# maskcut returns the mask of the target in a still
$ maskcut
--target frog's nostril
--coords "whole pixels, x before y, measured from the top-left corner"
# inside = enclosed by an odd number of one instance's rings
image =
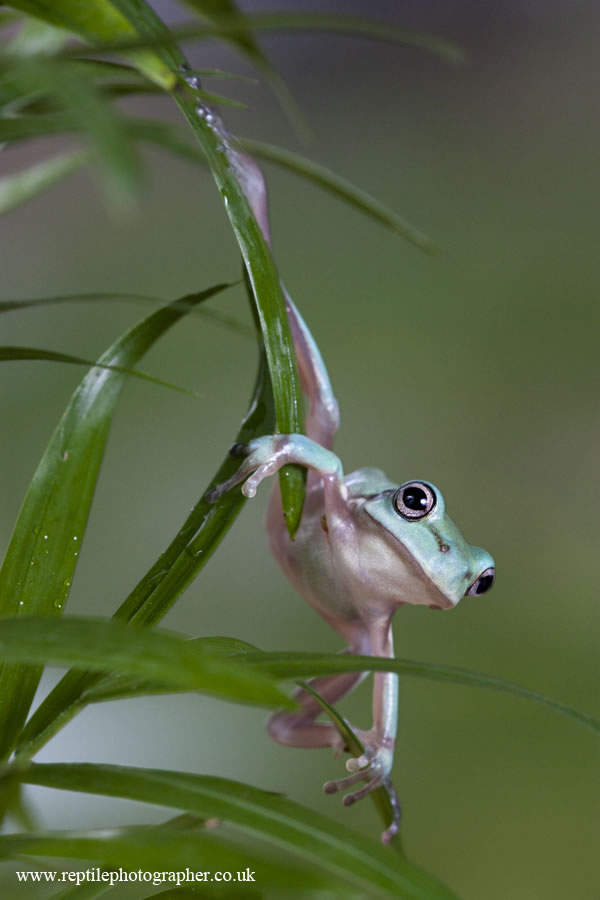
[[[485,593],[490,590],[493,585],[495,578],[495,569],[491,567],[487,569],[475,580],[466,593],[466,596],[478,596]]]

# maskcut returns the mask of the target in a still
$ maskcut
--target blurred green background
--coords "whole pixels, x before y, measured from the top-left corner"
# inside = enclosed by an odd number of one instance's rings
[[[437,239],[443,252],[433,261],[318,190],[280,171],[269,170],[273,230],[279,269],[322,348],[341,405],[342,427],[336,447],[347,469],[378,465],[399,482],[421,476],[441,486],[451,514],[471,541],[490,549],[497,562],[498,582],[490,596],[466,599],[452,615],[405,607],[395,619],[396,654],[491,672],[598,714],[598,374],[598,89],[597,49],[600,8],[595,2],[504,0],[494,3],[330,2],[318,8],[367,14],[445,34],[466,48],[471,64],[453,68],[424,53],[330,35],[265,37],[263,45],[290,84],[317,137],[302,149],[267,89],[229,83],[214,86],[251,104],[249,110],[226,114],[233,130],[302,150],[373,193]],[[405,679],[402,685],[395,781],[404,803],[404,839],[410,857],[449,883],[464,900],[545,900],[600,897],[598,744],[593,735],[533,705],[482,691]],[[110,614],[178,528],[229,445],[250,393],[256,355],[252,342],[193,315],[155,348],[142,368],[201,392],[197,400],[142,383],[129,384],[113,429],[68,609],[73,614]],[[148,190],[137,213],[124,222],[107,214],[93,176],[80,174],[0,222],[2,299],[107,289],[171,298],[239,275],[238,255],[217,193],[207,174],[158,154],[147,153]],[[263,713],[188,695],[108,704],[85,711],[41,752],[39,760],[82,760],[176,768],[231,777],[279,791],[373,835],[380,827],[368,802],[343,811],[340,799],[322,796],[320,783],[343,772],[327,751],[295,751],[272,744],[263,728]],[[231,634],[267,649],[338,650],[340,641],[295,594],[269,555],[261,527],[266,490],[245,511],[217,555],[164,622],[190,634]],[[82,371],[52,364],[18,363],[3,366],[0,399],[2,417],[0,539],[4,550],[30,476]],[[94,357],[146,311],[133,303],[41,308],[2,316],[2,343],[38,346]],[[164,812],[117,801],[37,790],[30,795],[46,826],[67,828],[162,820]],[[206,44],[189,51],[195,63],[246,72],[245,64],[223,47]],[[3,172],[19,168],[62,142],[3,151]],[[354,723],[368,726],[370,683],[341,706]],[[211,304],[247,321],[246,301],[239,287]],[[138,103],[138,112],[175,116],[167,101]],[[158,12],[173,17],[176,7],[157,1]]]

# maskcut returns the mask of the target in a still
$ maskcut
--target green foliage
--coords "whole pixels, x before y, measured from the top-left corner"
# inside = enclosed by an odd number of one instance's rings
[[[38,831],[0,836],[0,856],[90,861],[107,868],[184,869],[193,860],[210,860],[210,869],[260,868],[260,890],[242,884],[223,892],[213,885],[196,888],[192,896],[256,898],[269,889],[276,896],[358,896],[448,900],[455,895],[404,857],[298,804],[250,786],[205,775],[101,765],[37,765],[29,760],[86,705],[111,699],[194,690],[239,703],[270,707],[291,706],[280,681],[336,672],[385,671],[508,693],[543,705],[600,734],[600,723],[589,715],[498,678],[454,668],[401,659],[262,652],[236,638],[186,638],[148,628],[160,621],[215,551],[245,503],[238,491],[209,504],[207,490],[231,476],[239,463],[228,455],[167,547],[108,620],[62,618],[94,494],[108,435],[122,390],[130,375],[174,387],[135,368],[141,358],[172,325],[230,285],[220,284],[161,307],[115,341],[97,361],[45,348],[0,347],[0,361],[41,360],[90,366],[58,424],[27,491],[0,573],[0,755],[6,762],[0,778],[0,811],[23,818],[22,783],[123,798],[185,811],[184,815],[155,828],[131,827],[99,832]],[[237,102],[207,92],[192,82],[179,38],[213,36],[231,42],[263,75],[300,131],[307,131],[295,103],[256,39],[256,31],[318,29],[349,33],[426,49],[453,63],[463,58],[457,47],[438,37],[348,16],[294,12],[244,15],[232,0],[188,0],[186,6],[202,18],[171,32],[144,0],[64,0],[58,3],[19,0],[7,5],[20,12],[16,35],[13,15],[3,13],[0,26],[10,25],[0,56],[0,139],[10,144],[52,135],[74,135],[77,147],[0,179],[0,213],[9,212],[84,165],[98,167],[111,207],[131,206],[144,187],[139,155],[140,143],[151,143],[194,164],[208,165],[224,204],[243,262],[249,297],[257,324],[258,367],[248,411],[234,439],[242,444],[263,433],[302,431],[302,406],[295,359],[277,271],[269,248],[254,217],[229,150],[235,139],[198,112],[198,104]],[[259,141],[244,141],[245,149],[312,182],[429,253],[434,243],[386,206],[315,162]],[[168,122],[134,118],[115,105],[119,97],[162,91],[176,103],[191,132],[183,132]],[[299,525],[304,495],[304,474],[290,466],[281,479],[286,518],[292,536]],[[30,716],[31,703],[45,664],[73,666]],[[2,302],[0,311],[110,296],[100,295]],[[323,702],[324,708],[357,755],[362,749],[340,715]],[[89,885],[55,895],[93,897],[105,892],[105,886]],[[391,811],[383,790],[374,797],[385,825]],[[201,70],[202,77],[236,77],[230,73]],[[162,892],[161,897],[188,896],[184,888]]]

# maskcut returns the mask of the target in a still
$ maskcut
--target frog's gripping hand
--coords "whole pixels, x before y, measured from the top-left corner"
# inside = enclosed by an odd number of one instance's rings
[[[237,472],[230,478],[207,493],[206,498],[209,502],[214,502],[235,486],[243,482],[242,493],[249,498],[254,497],[258,487],[265,478],[273,475],[283,467],[292,463],[300,464],[319,473],[324,480],[343,484],[343,469],[337,456],[303,435],[296,434],[286,435],[266,435],[253,440],[245,448],[245,458]],[[240,445],[234,445],[234,455],[239,456],[242,452]]]

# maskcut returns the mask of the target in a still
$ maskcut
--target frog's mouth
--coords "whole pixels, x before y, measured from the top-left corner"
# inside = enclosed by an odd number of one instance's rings
[[[413,587],[407,586],[405,596],[410,599],[403,599],[402,603],[425,606],[431,609],[442,610],[449,610],[454,608],[462,597],[462,593],[455,599],[442,591],[425,570],[414,558],[410,551],[399,539],[395,538],[396,546],[400,551],[405,569],[410,574]]]

